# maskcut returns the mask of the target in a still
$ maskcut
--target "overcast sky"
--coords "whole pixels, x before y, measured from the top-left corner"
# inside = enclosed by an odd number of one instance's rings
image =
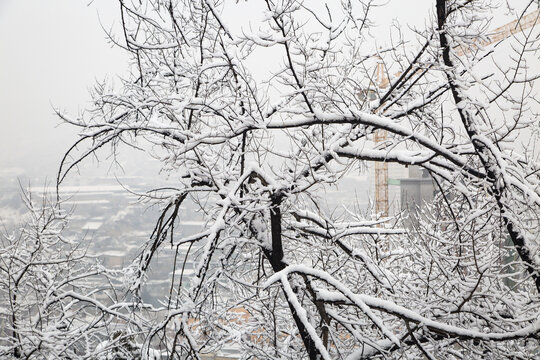
[[[121,50],[115,49],[108,44],[98,17],[98,10],[103,23],[109,26],[114,22],[118,12],[117,1],[97,0],[88,7],[88,1],[68,0],[0,0],[0,79],[0,119],[2,126],[0,133],[0,166],[21,168],[30,173],[48,172],[50,177],[58,164],[62,154],[75,138],[73,130],[64,125],[56,127],[59,122],[53,113],[52,105],[73,112],[85,107],[85,102],[89,100],[88,90],[96,81],[125,71],[126,56]]]
[[[73,113],[85,107],[89,98],[88,91],[97,81],[107,77],[114,78],[116,74],[125,74],[127,67],[127,54],[108,43],[102,24],[107,28],[118,24],[119,11],[117,0],[95,0],[89,4],[90,0],[0,0],[0,120],[2,125],[0,133],[0,169],[17,168],[33,175],[42,174],[50,179],[54,174],[63,153],[76,138],[74,130],[65,125],[58,127],[59,121],[53,113],[52,105]],[[393,18],[399,18],[402,24],[414,23],[419,26],[423,23],[426,15],[433,6],[434,0],[389,0],[390,6],[384,12],[378,11],[376,21],[382,24],[376,31],[376,37],[384,33]],[[235,14],[245,18],[246,14]]]
[[[90,0],[0,0],[0,77],[0,119],[2,126],[0,133],[0,165],[2,169],[19,168],[34,175],[45,172],[49,178],[53,175],[63,153],[76,138],[74,130],[65,125],[57,127],[59,123],[52,110],[52,105],[74,113],[83,108],[89,99],[88,90],[97,81],[106,77],[113,78],[115,74],[125,73],[127,57],[123,51],[112,47],[107,41],[102,25],[107,28],[118,24],[118,2],[111,0],[95,0],[89,4]],[[400,16],[408,13],[414,15],[409,6],[393,7]],[[430,4],[431,0],[416,0],[417,5]],[[241,8],[246,8],[246,3],[240,3]]]

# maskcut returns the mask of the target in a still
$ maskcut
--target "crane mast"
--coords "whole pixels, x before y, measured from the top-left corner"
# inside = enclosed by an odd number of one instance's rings
[[[388,186],[388,163],[384,161],[385,162],[375,162],[375,210],[378,215],[382,217],[388,217],[389,213]],[[386,88],[389,82],[384,70],[384,65],[381,58],[377,65],[376,76],[377,84],[380,89]],[[386,130],[382,129],[377,129],[374,134],[374,141],[377,146],[383,145],[386,140],[388,135]]]

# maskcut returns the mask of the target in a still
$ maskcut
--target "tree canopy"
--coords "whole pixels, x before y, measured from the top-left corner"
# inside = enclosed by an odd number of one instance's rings
[[[121,144],[133,146],[162,161],[163,171],[177,182],[170,188],[150,189],[145,196],[163,208],[157,224],[128,271],[132,292],[138,292],[161,247],[172,247],[178,255],[173,274],[180,273],[187,258],[196,262],[195,277],[188,283],[172,275],[170,293],[162,308],[152,308],[154,324],[144,336],[143,352],[154,347],[171,358],[197,358],[230,346],[244,358],[308,359],[434,358],[457,359],[506,358],[527,359],[538,355],[540,270],[539,232],[540,185],[538,153],[539,106],[538,102],[539,50],[538,12],[533,1],[517,5],[501,4],[514,19],[513,29],[493,43],[493,13],[502,12],[489,1],[434,0],[423,28],[415,28],[413,37],[394,36],[385,48],[377,45],[374,10],[379,3],[369,0],[322,2],[275,0],[240,2],[208,0],[146,1],[119,1],[123,35],[114,41],[131,54],[131,73],[118,92],[99,85],[93,95],[93,107],[77,117],[58,113],[67,122],[80,128],[80,137],[67,152],[58,175],[58,184],[87,157],[102,151],[122,151]],[[325,192],[338,186],[356,168],[378,162],[417,166],[427,172],[435,185],[434,197],[420,209],[386,217],[372,209],[335,210],[329,207]],[[206,224],[197,234],[178,236],[180,206],[187,201],[197,204]],[[376,133],[385,131],[384,141],[375,141]],[[247,6],[255,16],[240,16]],[[378,77],[388,77],[385,88]]]

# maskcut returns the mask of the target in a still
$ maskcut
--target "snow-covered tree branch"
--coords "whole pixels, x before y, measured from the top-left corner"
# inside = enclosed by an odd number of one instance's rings
[[[126,300],[119,286],[113,286],[117,274],[105,268],[87,254],[78,241],[65,235],[70,215],[56,203],[46,197],[40,198],[26,191],[22,197],[29,212],[17,231],[2,234],[0,240],[0,358],[46,359],[65,359],[108,358],[113,353],[116,359],[133,359],[140,355],[140,348],[135,340],[135,335],[149,331],[144,322],[140,322],[137,315],[142,311],[134,302]]]
[[[80,138],[65,155],[58,176],[58,184],[89,156],[123,144],[134,146],[162,162],[164,172],[176,180],[175,189],[157,190],[162,213],[129,273],[133,292],[140,289],[158,251],[164,247],[190,246],[170,270],[183,274],[186,260],[196,261],[195,276],[189,284],[173,276],[166,310],[147,333],[142,354],[156,342],[170,358],[195,358],[233,344],[244,358],[366,359],[371,358],[532,358],[538,355],[540,292],[540,190],[538,78],[540,74],[538,14],[521,19],[536,9],[533,2],[522,1],[522,7],[502,3],[503,13],[489,1],[433,0],[425,27],[386,42],[373,36],[377,19],[372,14],[381,3],[371,0],[313,2],[292,0],[228,1],[149,0],[140,2],[120,0],[121,37],[114,40],[132,54],[131,73],[117,93],[98,86],[93,107],[77,117],[58,113],[67,122],[80,128]],[[431,201],[420,209],[388,218],[371,211],[334,211],[323,194],[340,183],[358,164],[393,163],[423,168],[437,186]],[[179,207],[188,201],[198,204],[206,225],[199,233],[179,236]],[[514,26],[509,38],[492,43],[491,22],[498,13],[513,14]],[[388,134],[382,143],[374,139],[379,130]],[[250,18],[239,18],[241,11],[250,11]]]

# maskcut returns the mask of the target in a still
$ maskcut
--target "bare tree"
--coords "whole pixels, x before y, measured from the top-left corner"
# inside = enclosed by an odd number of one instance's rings
[[[132,75],[124,81],[122,91],[113,93],[99,87],[94,96],[94,107],[75,119],[60,113],[65,121],[80,128],[80,138],[66,154],[58,176],[58,184],[84,159],[110,144],[114,152],[121,143],[140,147],[163,162],[163,169],[178,180],[175,188],[150,190],[148,197],[159,199],[163,210],[152,233],[130,270],[134,291],[144,285],[144,276],[158,250],[169,245],[178,252],[176,268],[180,272],[186,259],[196,260],[196,275],[189,285],[173,275],[166,312],[146,335],[145,347],[157,341],[170,358],[194,358],[234,345],[243,358],[309,359],[426,358],[466,359],[497,358],[528,359],[538,355],[540,268],[538,215],[540,207],[538,145],[538,27],[521,27],[520,17],[534,10],[534,1],[507,10],[517,16],[512,39],[487,47],[494,8],[491,1],[434,0],[428,24],[411,39],[395,38],[392,47],[379,49],[370,35],[375,18],[371,16],[376,1],[311,2],[288,0],[249,1],[260,20],[255,29],[234,14],[247,5],[212,0],[120,2],[123,39],[117,43],[132,54]],[[348,210],[339,213],[328,208],[324,194],[359,164],[375,162],[420,166],[432,176],[438,192],[414,222]],[[198,204],[207,224],[200,234],[178,237],[180,206],[188,200]],[[389,77],[389,87],[378,88],[375,70],[379,65]],[[260,58],[272,58],[271,69],[261,69]],[[388,133],[384,142],[373,141],[377,130]],[[375,91],[375,101],[358,95]],[[188,243],[189,251],[178,254],[179,249]]]
[[[48,359],[82,359],[95,358],[134,359],[140,352],[134,337],[141,329],[132,306],[127,301],[117,297],[115,288],[110,282],[110,273],[95,260],[88,256],[78,241],[71,239],[65,235],[69,214],[46,196],[38,200],[32,194],[25,192],[23,198],[28,211],[19,229],[11,233],[1,234],[0,242],[0,358]]]

